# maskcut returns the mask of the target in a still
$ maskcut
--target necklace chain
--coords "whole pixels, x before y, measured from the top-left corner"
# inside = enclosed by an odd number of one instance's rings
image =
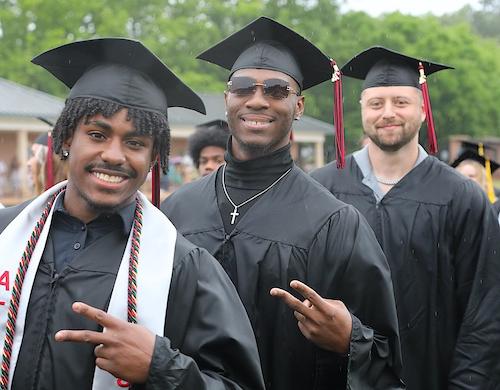
[[[231,204],[234,208],[233,212],[229,214],[232,216],[231,223],[232,226],[235,222],[235,218],[240,214],[236,211],[241,207],[262,195],[271,189],[291,171],[292,167],[291,167],[285,172],[266,188],[238,205],[236,205],[230,197],[227,190],[225,182],[225,176],[226,164],[224,164],[222,170],[222,184],[225,195]]]
[[[376,176],[375,175],[375,180],[376,178],[377,182],[385,185],[389,185],[392,186],[398,184],[399,182],[402,178],[390,180],[390,179],[383,178]]]

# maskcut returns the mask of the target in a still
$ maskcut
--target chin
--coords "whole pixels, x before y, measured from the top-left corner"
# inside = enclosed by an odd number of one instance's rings
[[[129,203],[133,197],[124,198],[124,197],[106,199],[106,197],[95,197],[85,196],[84,198],[87,204],[88,208],[100,214],[103,213],[113,213],[117,210]]]

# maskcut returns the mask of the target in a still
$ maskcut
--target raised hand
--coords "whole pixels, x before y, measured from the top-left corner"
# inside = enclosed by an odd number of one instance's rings
[[[299,300],[285,290],[278,288],[274,288],[270,290],[270,294],[283,300],[290,308],[294,310],[294,314],[298,322],[298,326],[302,334],[309,340],[321,348],[333,351],[342,354],[348,354],[352,328],[352,317],[343,302],[336,300],[324,299],[311,288],[300,281],[295,280],[290,283],[291,287],[302,295],[305,299],[303,302]]]
[[[155,341],[155,335],[143,326],[132,324],[116,318],[101,310],[80,302],[75,302],[72,306],[73,311],[103,326],[104,331],[100,332],[85,330],[61,330],[55,334],[55,340],[62,342],[79,342],[95,344],[96,365],[116,377],[131,383],[138,384],[146,382],[153,353]]]

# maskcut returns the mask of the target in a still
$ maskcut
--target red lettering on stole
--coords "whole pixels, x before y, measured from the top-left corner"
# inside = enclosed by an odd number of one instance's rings
[[[0,277],[0,286],[3,286],[7,292],[8,291],[10,290],[10,284],[9,271],[4,271]],[[0,300],[0,305],[3,306],[7,303],[6,302]]]
[[[122,379],[117,379],[117,383],[118,387],[123,388],[129,388],[130,386],[129,382],[126,381]]]

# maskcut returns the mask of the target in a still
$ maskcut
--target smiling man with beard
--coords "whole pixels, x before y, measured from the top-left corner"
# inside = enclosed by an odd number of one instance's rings
[[[196,247],[179,235],[169,220],[138,191],[154,163],[167,170],[170,132],[167,119],[167,108],[175,105],[205,113],[201,99],[169,70],[158,58],[139,42],[121,38],[107,38],[70,43],[43,53],[33,59],[72,89],[53,131],[54,149],[68,164],[69,180],[55,186],[29,203],[0,211],[0,336],[3,342],[3,359],[0,376],[0,389],[104,390],[124,388],[143,389],[243,389],[252,390],[264,388],[255,339],[246,313],[231,282],[219,264],[203,249]]]
[[[474,389],[497,388],[500,381],[498,350],[500,343],[500,229],[485,194],[474,184],[437,159],[428,155],[418,142],[419,130],[427,115],[421,85],[425,80],[419,76],[419,64],[426,75],[449,67],[409,57],[382,47],[373,47],[352,58],[341,70],[344,75],[364,80],[360,103],[364,133],[372,140],[369,144],[346,159],[346,169],[340,171],[333,162],[311,174],[339,199],[356,207],[368,220],[389,262],[395,290],[403,359],[403,378],[409,390]]]
[[[257,339],[267,390],[395,389],[399,387],[400,354],[393,292],[387,263],[369,226],[356,210],[336,199],[295,165],[290,154],[290,134],[294,121],[303,115],[305,103],[302,91],[332,78],[331,60],[311,43],[290,29],[268,18],[261,17],[198,56],[230,70],[225,97],[228,124],[231,134],[224,165],[216,173],[184,186],[165,201],[162,208],[178,229],[193,243],[205,248],[219,260],[233,281],[250,317]]]

